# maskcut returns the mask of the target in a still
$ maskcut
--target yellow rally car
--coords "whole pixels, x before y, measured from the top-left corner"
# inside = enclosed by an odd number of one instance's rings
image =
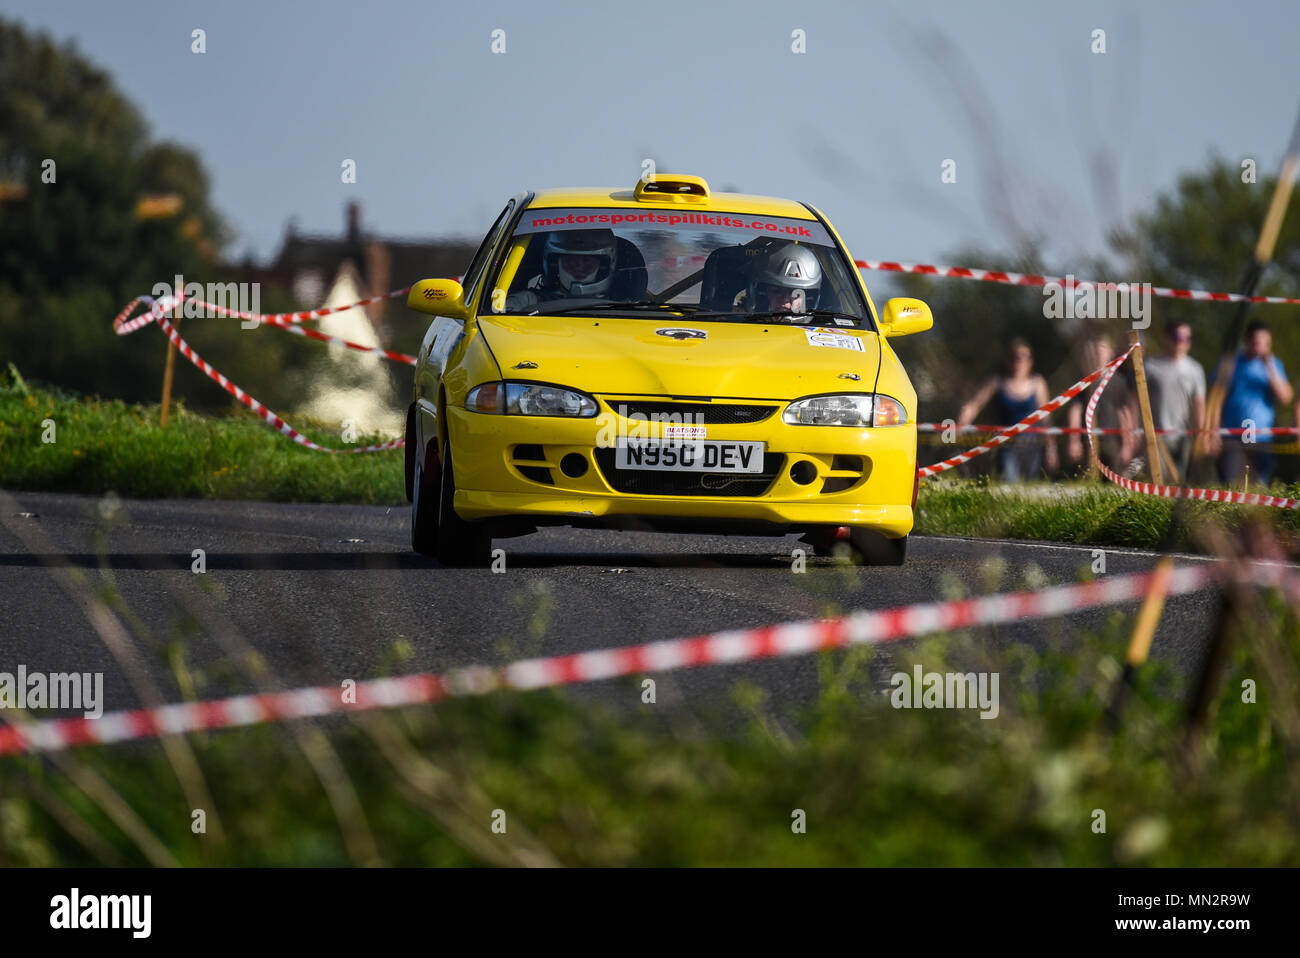
[[[867,564],[902,564],[916,495],[916,395],[887,339],[931,328],[931,310],[917,299],[890,299],[878,313],[853,260],[827,219],[807,203],[714,191],[700,177],[660,173],[626,190],[589,189],[523,193],[510,201],[490,229],[461,282],[425,279],[410,289],[408,306],[436,317],[421,344],[406,429],[406,486],[411,505],[411,546],[450,565],[487,563],[492,539],[529,533],[546,524],[772,535],[800,533],[818,555],[846,548]]]

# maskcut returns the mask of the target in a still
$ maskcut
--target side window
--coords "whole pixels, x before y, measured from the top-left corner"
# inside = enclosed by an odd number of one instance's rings
[[[465,290],[464,301],[468,304],[472,303],[488,263],[515,206],[513,198],[498,217],[487,234],[465,274],[463,286]]]

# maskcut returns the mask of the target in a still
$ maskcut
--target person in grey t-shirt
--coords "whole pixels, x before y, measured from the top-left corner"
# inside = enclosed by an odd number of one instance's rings
[[[1180,431],[1198,431],[1204,427],[1206,402],[1206,378],[1203,366],[1189,355],[1192,335],[1191,328],[1187,322],[1175,319],[1168,322],[1165,328],[1167,353],[1151,357],[1145,363],[1145,371],[1150,390],[1153,417],[1156,428]],[[1176,434],[1162,437],[1179,472],[1180,481],[1186,482],[1195,435]]]

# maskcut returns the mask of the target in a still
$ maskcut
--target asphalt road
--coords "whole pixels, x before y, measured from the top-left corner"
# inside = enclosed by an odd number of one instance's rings
[[[202,696],[255,690],[251,680],[231,663],[228,649],[253,647],[284,686],[316,684],[593,649],[801,619],[859,608],[881,608],[944,597],[1076,581],[1094,560],[1091,548],[915,536],[904,568],[859,569],[810,558],[802,575],[791,569],[797,538],[710,537],[555,529],[496,543],[506,550],[506,571],[444,569],[409,552],[406,508],[212,501],[122,501],[57,494],[9,493],[0,530],[0,671],[104,671],[106,709],[135,707],[141,700],[82,607],[87,590],[112,586],[120,597],[119,617],[134,637],[140,660],[168,702],[185,694],[165,651],[183,649],[184,674],[197,681]],[[799,703],[818,688],[817,658],[805,656],[677,672],[658,677],[660,702],[703,706],[723,702],[741,677],[767,690],[778,703]],[[1200,662],[1217,603],[1212,592],[1170,599],[1152,651],[1186,671]],[[1073,643],[1081,630],[1102,628],[1109,610],[970,633],[971,648],[995,648],[1004,643]],[[1157,560],[1151,553],[1107,550],[1107,575],[1146,570]],[[587,694],[635,700],[634,683],[607,683]],[[910,650],[896,644],[874,667],[883,671]],[[196,548],[205,551],[207,572],[191,572]]]

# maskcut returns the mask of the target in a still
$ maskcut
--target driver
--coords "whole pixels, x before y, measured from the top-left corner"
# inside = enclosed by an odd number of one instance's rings
[[[529,281],[524,289],[509,295],[506,299],[506,307],[511,310],[526,310],[548,301],[577,298],[606,298],[613,281],[617,255],[617,239],[610,229],[556,231],[549,234],[543,250],[542,273]]]
[[[774,249],[754,264],[747,287],[740,299],[739,305],[748,312],[772,312],[803,313],[817,308],[822,280],[822,269],[816,256],[808,247],[790,242]]]

